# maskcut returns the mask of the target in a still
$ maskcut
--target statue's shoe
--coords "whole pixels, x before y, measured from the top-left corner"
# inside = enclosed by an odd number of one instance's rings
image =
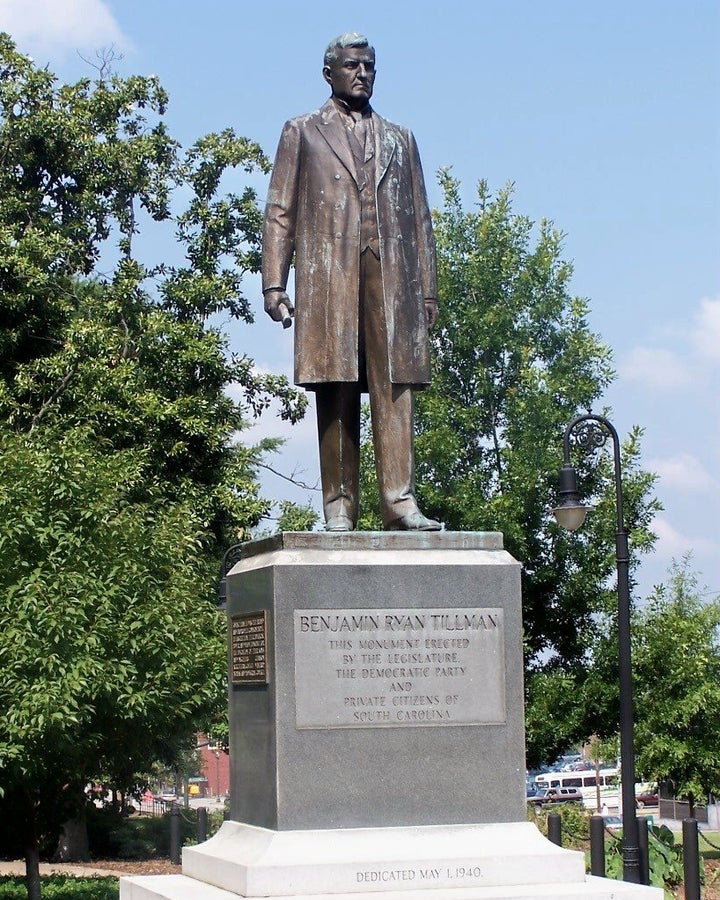
[[[350,518],[344,515],[337,515],[329,518],[325,525],[325,530],[332,532],[341,532],[352,531],[354,528],[354,523]]]
[[[400,517],[392,521],[386,526],[386,530],[417,531],[437,531],[441,530],[442,526],[440,522],[427,518],[419,510],[417,511]]]

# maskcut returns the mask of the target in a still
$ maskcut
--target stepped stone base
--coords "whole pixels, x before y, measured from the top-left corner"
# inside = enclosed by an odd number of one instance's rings
[[[547,841],[532,823],[379,828],[279,832],[228,821],[214,838],[202,845],[183,849],[183,875],[128,877],[120,880],[120,900],[231,900],[260,897],[323,900],[376,900],[381,893],[383,900],[493,900],[521,898],[595,898],[603,900],[662,900],[662,890],[585,876],[584,854],[560,848]]]
[[[626,884],[622,882],[588,876],[583,883],[533,886],[529,885],[487,888],[451,889],[405,892],[388,892],[382,896],[387,900],[552,900],[556,898],[560,900],[662,900],[663,892],[658,889]],[[144,876],[121,879],[121,900],[233,900],[237,895],[209,885],[200,884],[193,879],[180,875],[164,876]],[[374,900],[376,894],[324,895],[327,900],[347,900],[350,896],[364,900]],[[311,900],[309,895],[301,900]]]

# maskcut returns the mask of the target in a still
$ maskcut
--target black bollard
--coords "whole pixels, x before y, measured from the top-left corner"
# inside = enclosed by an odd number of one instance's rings
[[[640,870],[640,883],[644,885],[650,885],[649,850],[649,842],[648,821],[647,817],[642,816],[637,818],[638,826],[638,839]]]
[[[562,820],[560,815],[556,813],[549,813],[547,818],[548,838],[550,841],[558,846],[562,846]]]
[[[683,860],[685,900],[700,900],[700,870],[699,849],[697,820],[689,818],[682,821],[683,848]]]
[[[591,874],[594,876],[605,877],[606,873],[605,864],[605,824],[603,815],[596,814],[590,817],[591,867]]]
[[[204,843],[207,839],[207,824],[208,822],[207,807],[198,807],[197,812],[197,835],[198,843]]]
[[[174,802],[171,807],[170,822],[170,859],[173,864],[180,865],[181,861],[181,833],[180,810],[179,806]]]

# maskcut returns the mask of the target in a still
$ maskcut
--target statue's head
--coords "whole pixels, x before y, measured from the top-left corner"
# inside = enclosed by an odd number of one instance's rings
[[[335,38],[327,47],[324,58],[323,76],[331,87],[333,95],[348,104],[351,109],[363,109],[372,95],[375,76],[375,52],[365,37],[356,33],[346,33]]]

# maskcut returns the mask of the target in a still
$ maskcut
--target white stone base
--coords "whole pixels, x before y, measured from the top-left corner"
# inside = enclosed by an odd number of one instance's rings
[[[506,884],[576,882],[584,878],[585,866],[583,853],[564,850],[547,841],[532,823],[375,828],[280,832],[233,822],[225,822],[219,832],[203,845],[183,849],[183,874],[249,898],[258,897],[356,893],[478,887]]]
[[[609,879],[586,876],[582,882],[573,884],[549,884],[537,886],[530,885],[392,892],[383,893],[383,900],[554,900],[660,900],[664,897],[661,889],[634,885]],[[122,877],[120,881],[120,900],[234,900],[238,895],[182,875]],[[378,895],[372,893],[358,894],[322,894],[324,900],[375,900]],[[318,900],[318,895],[299,896],[299,900]]]
[[[531,822],[485,825],[464,825],[278,832],[228,821],[214,837],[202,845],[183,849],[183,875],[130,877],[120,879],[120,900],[234,900],[238,897],[307,900],[377,900],[380,892],[383,900],[494,900],[518,898],[597,898],[601,900],[662,900],[662,890],[585,876],[584,853],[563,849],[546,840]]]

